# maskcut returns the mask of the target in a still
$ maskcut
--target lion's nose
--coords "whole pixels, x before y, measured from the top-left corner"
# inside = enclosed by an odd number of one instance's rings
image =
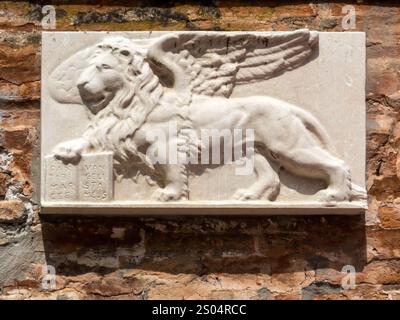
[[[89,82],[87,81],[82,81],[78,83],[77,86],[79,90],[81,90],[85,88],[85,85]]]

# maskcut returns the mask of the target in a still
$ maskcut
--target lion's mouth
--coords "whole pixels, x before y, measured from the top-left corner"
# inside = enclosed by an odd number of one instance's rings
[[[105,107],[108,101],[107,97],[104,95],[93,95],[89,93],[86,92],[85,94],[81,94],[81,97],[83,102],[93,114],[95,114]]]
[[[86,104],[88,108],[94,111],[95,111],[100,108],[104,105],[106,101],[106,97],[102,97],[100,100],[96,101],[88,101]]]

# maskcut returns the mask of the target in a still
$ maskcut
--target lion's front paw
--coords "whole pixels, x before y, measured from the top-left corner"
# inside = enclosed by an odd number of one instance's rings
[[[234,193],[233,198],[234,200],[238,200],[242,201],[249,200],[256,200],[260,198],[260,195],[249,189],[239,189]]]
[[[82,151],[88,146],[88,142],[86,140],[82,139],[76,139],[74,140],[67,141],[59,144],[53,149],[53,153],[56,158],[57,159],[70,163],[79,162],[81,155]]]
[[[180,191],[173,188],[166,186],[168,187],[162,188],[160,188],[155,191],[152,197],[155,200],[164,202],[169,201],[178,200],[180,199],[182,195]]]

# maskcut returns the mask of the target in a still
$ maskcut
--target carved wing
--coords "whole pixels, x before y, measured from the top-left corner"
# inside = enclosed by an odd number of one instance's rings
[[[89,58],[95,49],[95,47],[90,47],[79,51],[61,63],[49,76],[49,90],[52,97],[57,101],[61,103],[80,104],[82,103],[78,90],[76,86],[79,75],[82,70],[88,66]]]
[[[292,32],[263,34],[238,33],[202,32],[198,33],[190,32],[176,33],[162,37],[149,48],[147,55],[149,60],[153,65],[167,68],[173,75],[172,87],[178,91],[191,92],[202,95],[229,97],[235,85],[268,79],[279,75],[286,71],[294,69],[304,64],[312,57],[316,50],[318,42],[318,33],[307,30],[300,30]]]

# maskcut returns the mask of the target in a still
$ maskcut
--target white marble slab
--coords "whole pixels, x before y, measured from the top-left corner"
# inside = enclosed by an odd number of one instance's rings
[[[359,32],[327,33],[302,30],[294,33],[154,32],[44,32],[42,37],[42,106],[41,150],[42,156],[41,201],[42,213],[112,214],[362,214],[367,206],[365,187],[365,34]],[[226,144],[233,154],[235,144],[247,147],[247,164],[242,157],[234,157],[235,162],[223,161],[223,154],[218,164],[196,164],[193,149],[198,150],[199,161],[204,154],[218,155]],[[206,130],[229,131],[231,135],[224,146],[212,142],[208,147],[201,135],[212,132]],[[175,162],[183,155],[192,156],[190,165]],[[240,130],[242,138],[235,139],[234,130]],[[163,155],[168,158],[162,166],[155,160],[162,161]],[[189,145],[193,153],[185,153]],[[243,170],[246,163],[250,170]]]

